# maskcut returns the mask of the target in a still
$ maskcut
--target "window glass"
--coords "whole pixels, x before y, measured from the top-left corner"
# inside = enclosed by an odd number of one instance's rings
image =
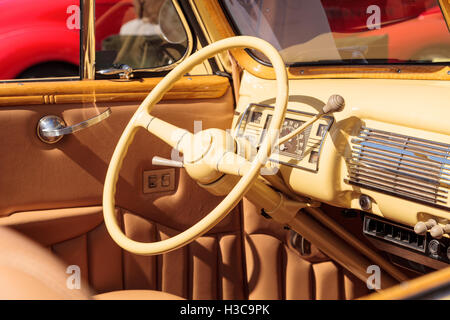
[[[32,78],[62,77],[79,76],[80,46],[80,0],[0,0],[0,80]]]
[[[96,71],[112,68],[119,68],[126,64],[134,70],[158,68],[171,65],[183,57],[187,49],[187,36],[183,25],[171,0],[96,0]]]
[[[378,63],[450,63],[450,34],[444,19],[437,0],[263,0],[222,0],[234,24],[241,34],[257,36],[267,40],[278,49],[287,64],[355,64]],[[265,57],[255,52],[258,58],[267,61]]]

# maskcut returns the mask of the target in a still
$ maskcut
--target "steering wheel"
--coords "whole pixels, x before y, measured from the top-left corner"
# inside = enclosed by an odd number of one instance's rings
[[[130,252],[141,255],[153,255],[165,253],[174,250],[190,243],[207,232],[222,220],[239,202],[257,179],[261,168],[266,162],[271,153],[283,121],[286,109],[288,96],[288,82],[286,69],[283,61],[277,50],[267,42],[258,38],[246,36],[239,36],[224,39],[213,43],[203,48],[186,59],[165,76],[149,94],[139,107],[126,127],[117,144],[108,168],[103,193],[103,206],[104,218],[107,229],[113,240],[121,247]],[[277,87],[276,99],[273,117],[269,128],[254,160],[250,162],[236,154],[234,139],[230,134],[222,130],[216,129],[209,129],[198,133],[194,135],[189,132],[150,115],[153,108],[180,78],[198,64],[225,50],[237,49],[235,48],[248,48],[257,50],[264,54],[272,64],[276,75]],[[120,228],[115,213],[115,197],[116,185],[121,167],[129,146],[139,128],[143,128],[155,135],[183,154],[183,162],[187,172],[194,179],[202,183],[211,183],[218,180],[225,174],[233,174],[242,177],[222,201],[207,215],[188,229],[171,238],[151,243],[146,243],[135,241],[127,237]]]

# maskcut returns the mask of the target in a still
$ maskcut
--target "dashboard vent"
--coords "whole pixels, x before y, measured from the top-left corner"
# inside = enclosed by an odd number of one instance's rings
[[[353,145],[352,156],[348,159],[349,169],[349,178],[348,183],[417,202],[449,210],[447,205],[448,199],[448,192],[450,185],[450,145],[446,144],[365,127],[362,127],[359,136],[352,140]]]
[[[364,220],[363,230],[364,234],[372,236],[376,238],[380,239],[397,244],[401,246],[416,250],[416,251],[425,252],[426,250],[426,237],[423,235],[417,235],[412,228],[406,227],[401,226],[384,221],[365,215]]]

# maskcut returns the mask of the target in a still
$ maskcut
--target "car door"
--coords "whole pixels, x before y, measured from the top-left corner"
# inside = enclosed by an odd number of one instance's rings
[[[66,3],[59,22],[69,28],[71,34],[81,31],[80,74],[57,79],[51,72],[38,74],[39,80],[8,80],[0,83],[0,144],[3,150],[0,160],[0,225],[14,228],[42,244],[67,263],[78,267],[82,278],[98,293],[122,289],[160,289],[189,298],[217,298],[219,294],[216,282],[218,263],[217,247],[228,248],[238,247],[240,224],[239,208],[209,234],[186,248],[161,257],[137,257],[124,252],[111,240],[103,223],[102,210],[102,191],[108,164],[121,133],[143,99],[172,67],[184,57],[174,45],[168,48],[180,56],[145,61],[134,70],[132,78],[121,69],[126,62],[134,63],[145,54],[118,59],[119,52],[142,50],[138,28],[131,23],[145,9],[133,7],[132,1],[97,0],[96,22],[93,21],[93,1],[87,0],[79,4],[74,1]],[[157,138],[142,130],[138,132],[125,160],[118,182],[116,200],[118,216],[128,236],[140,241],[154,241],[186,229],[215,207],[220,199],[209,194],[190,179],[183,169],[156,166],[151,163],[154,156],[170,158],[172,149]],[[179,127],[192,131],[196,128],[230,128],[234,112],[234,102],[229,78],[213,74],[214,66],[206,62],[178,81],[151,113]],[[49,143],[39,138],[38,122],[46,116],[58,116],[68,127],[98,116],[109,109],[112,114],[94,125],[63,137],[55,143]],[[176,12],[186,35],[185,48],[190,48],[189,54],[201,46],[200,37],[188,26],[183,12],[189,9],[174,2]],[[242,269],[237,262],[228,273],[242,283]],[[97,48],[97,69],[93,73],[93,45]],[[98,26],[99,39],[95,40],[91,28],[94,24]],[[241,298],[243,293],[231,290],[230,298]],[[123,30],[125,38],[121,38],[121,30],[126,23],[133,34]],[[108,24],[107,19],[119,20],[123,21],[118,25]],[[231,255],[231,249],[221,253],[224,260]],[[4,79],[18,77],[20,72],[12,72]],[[144,41],[149,51],[155,48]],[[193,283],[204,283],[199,289]],[[48,41],[48,34],[39,41]],[[165,67],[154,72],[154,67]],[[77,13],[83,17],[81,24]]]

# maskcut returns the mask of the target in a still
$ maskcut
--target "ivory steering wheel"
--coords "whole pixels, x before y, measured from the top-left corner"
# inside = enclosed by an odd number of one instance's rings
[[[261,168],[266,162],[278,137],[278,133],[283,121],[286,109],[288,96],[288,82],[286,69],[283,60],[275,48],[267,42],[258,38],[246,36],[240,36],[223,39],[203,48],[186,59],[165,76],[149,94],[139,107],[126,127],[119,140],[114,152],[108,168],[103,191],[103,206],[104,218],[107,229],[113,240],[126,251],[141,255],[153,255],[165,253],[174,250],[190,243],[207,232],[222,220],[239,202],[257,179]],[[238,48],[248,48],[257,50],[264,54],[272,64],[276,75],[277,87],[276,100],[273,117],[263,143],[253,161],[249,162],[235,153],[234,143],[228,143],[230,139],[234,141],[230,134],[218,129],[209,129],[194,135],[189,132],[150,115],[153,108],[180,78],[201,62],[223,51]],[[145,129],[154,134],[174,148],[183,153],[184,157],[183,162],[188,174],[197,181],[209,183],[220,178],[224,174],[233,174],[242,176],[238,182],[222,201],[207,215],[188,229],[169,239],[151,243],[145,243],[132,240],[125,235],[119,226],[115,212],[115,197],[116,185],[121,167],[129,146],[132,142],[135,134],[140,127]]]

